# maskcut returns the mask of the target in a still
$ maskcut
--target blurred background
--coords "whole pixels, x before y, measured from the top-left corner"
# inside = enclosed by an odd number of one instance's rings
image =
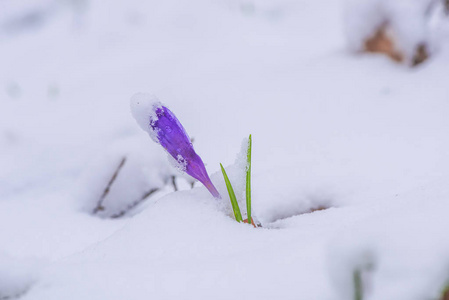
[[[357,99],[354,110],[367,98],[387,98],[398,97],[408,103],[407,96],[432,98],[446,96],[445,72],[435,70],[444,68],[448,35],[447,1],[421,0],[306,1],[278,0],[246,0],[144,1],[138,0],[106,2],[90,0],[0,0],[0,149],[1,153],[0,194],[3,198],[18,190],[74,179],[93,155],[104,150],[105,145],[136,132],[127,107],[130,96],[138,92],[149,92],[183,111],[185,126],[198,135],[209,131],[207,138],[197,139],[197,147],[202,148],[207,160],[215,161],[224,156],[232,161],[232,154],[209,147],[224,138],[231,149],[237,147],[238,141],[230,137],[243,135],[256,130],[266,133],[260,142],[269,150],[272,140],[290,138],[290,134],[278,135],[269,123],[273,107],[285,102],[290,107],[283,121],[284,132],[299,127],[295,132],[311,148],[326,122],[339,115],[325,116],[342,98]],[[293,144],[292,153],[301,153],[304,143]],[[363,51],[381,54],[363,55]],[[287,121],[298,116],[298,122]],[[302,131],[312,126],[314,131]]]
[[[154,95],[174,110],[195,141],[195,146],[212,173],[218,171],[218,162],[232,163],[242,138],[253,132],[259,145],[254,157],[261,177],[282,187],[282,199],[289,203],[300,190],[319,202],[360,202],[362,198],[373,198],[394,195],[443,178],[446,173],[446,134],[449,91],[446,73],[449,33],[448,2],[443,0],[350,0],[342,1],[244,0],[146,1],[138,0],[106,2],[94,0],[0,0],[0,198],[5,199],[29,199],[29,195],[63,192],[76,203],[97,202],[100,191],[92,192],[88,186],[104,187],[122,158],[134,155],[136,160],[127,177],[142,181],[131,189],[132,179],[124,180],[115,200],[117,208],[136,199],[122,190],[138,190],[141,196],[153,188],[168,186],[175,174],[163,163],[165,159],[136,125],[129,112],[129,99],[134,93],[143,92]],[[266,211],[275,210],[287,215],[291,207],[280,208],[269,201],[277,193],[273,189],[261,193]],[[190,182],[179,182],[180,188],[189,188]],[[292,187],[286,177],[299,184]]]

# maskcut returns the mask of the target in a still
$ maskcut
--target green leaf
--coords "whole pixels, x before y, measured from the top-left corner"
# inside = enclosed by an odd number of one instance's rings
[[[234,213],[236,221],[241,222],[243,221],[241,214],[236,197],[232,186],[226,173],[226,172],[221,163],[220,164],[221,168],[224,178],[227,188],[232,206]]]
[[[358,270],[354,270],[353,276],[354,290],[354,300],[363,300],[363,284],[362,280],[361,271],[357,269]]]
[[[251,209],[251,156],[252,142],[252,138],[250,134],[249,136],[248,145],[247,156],[247,160],[246,181],[246,204],[247,210],[248,224],[252,224]]]

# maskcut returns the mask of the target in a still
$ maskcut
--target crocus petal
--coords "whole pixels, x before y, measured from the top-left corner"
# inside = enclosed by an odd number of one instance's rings
[[[212,183],[208,175],[203,162],[196,153],[189,137],[182,125],[173,113],[154,98],[148,96],[143,94],[138,94],[131,99],[131,111],[137,122],[141,126],[143,130],[147,131],[153,140],[161,144],[164,149],[175,159],[177,168],[198,180],[207,188],[214,197],[220,198],[220,195]]]

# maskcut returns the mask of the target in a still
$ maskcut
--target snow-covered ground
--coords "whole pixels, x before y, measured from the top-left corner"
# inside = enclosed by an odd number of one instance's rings
[[[355,55],[347,50],[343,27],[343,4],[339,1],[246,0],[82,1],[35,1],[27,7],[53,13],[44,16],[45,21],[11,33],[7,24],[16,17],[2,11],[0,22],[0,299],[54,300],[87,299],[311,299],[324,300],[353,299],[355,272],[361,271],[367,299],[388,300],[436,300],[449,276],[449,140],[449,48],[443,43],[427,63],[412,69],[376,55]],[[138,126],[130,113],[129,100],[137,92],[153,93],[178,116],[191,137],[223,199],[217,202],[199,183],[191,190],[187,179],[179,176],[176,180],[181,191],[174,192],[170,177],[176,175],[163,152]],[[265,227],[256,229],[233,220],[219,162],[228,168],[231,181],[241,178],[232,166],[243,141],[251,133],[253,138],[252,185],[254,211]],[[91,215],[111,177],[124,157],[126,162],[104,201],[105,211]],[[150,198],[120,218],[111,218],[153,188],[158,189]],[[322,206],[330,209],[306,213]]]

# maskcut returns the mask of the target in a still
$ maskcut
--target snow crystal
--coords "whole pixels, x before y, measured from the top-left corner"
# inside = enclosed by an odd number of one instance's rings
[[[179,153],[176,159],[174,158],[167,152],[167,155],[169,163],[180,173],[184,173],[186,170],[187,164],[187,160],[181,155]]]
[[[133,96],[130,101],[131,112],[136,121],[141,128],[148,133],[155,143],[160,143],[157,137],[157,133],[150,125],[152,121],[153,125],[158,119],[156,112],[156,108],[163,108],[161,103],[156,96],[144,93],[138,93]]]
[[[248,170],[247,154],[249,142],[249,140],[248,138],[244,138],[241,143],[241,145],[240,149],[235,158],[234,165],[243,170],[246,172],[247,168]]]

